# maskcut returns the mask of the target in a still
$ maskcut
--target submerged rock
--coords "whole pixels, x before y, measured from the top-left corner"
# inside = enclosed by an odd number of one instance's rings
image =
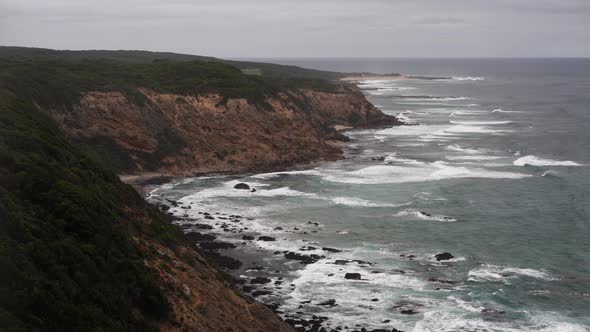
[[[242,238],[244,240],[248,240],[250,241],[255,239],[255,237],[253,236],[247,235],[243,235]]]
[[[267,236],[259,236],[258,239],[260,241],[275,241],[277,240],[273,237]]]
[[[445,253],[436,254],[435,257],[437,261],[445,260],[449,260],[455,257],[451,254],[447,252],[443,252]]]
[[[336,305],[336,300],[334,299],[331,299],[318,303],[318,305],[327,306],[336,306],[337,304]]]
[[[357,280],[361,280],[361,276],[360,273],[346,273],[344,277],[347,279]]]
[[[249,190],[251,189],[249,185],[245,183],[239,183],[235,185],[234,188],[235,189]]]
[[[252,284],[263,284],[270,283],[271,281],[271,279],[264,277],[256,277],[249,282]]]
[[[430,282],[434,282],[446,284],[454,284],[458,283],[456,281],[440,279],[438,278],[429,278],[428,281]]]
[[[414,315],[419,313],[420,312],[416,310],[424,305],[417,303],[409,301],[398,301],[393,307],[393,309],[399,311],[399,313],[406,315]]]

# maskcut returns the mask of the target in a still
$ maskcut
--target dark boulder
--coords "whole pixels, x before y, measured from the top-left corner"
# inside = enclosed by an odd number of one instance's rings
[[[336,305],[336,300],[334,299],[331,299],[318,303],[318,305],[325,306],[336,306],[337,304]]]
[[[275,241],[277,240],[273,237],[267,236],[259,236],[258,239],[260,241]]]
[[[196,229],[203,229],[210,230],[214,228],[213,226],[206,224],[196,224],[191,226],[195,228]]]
[[[188,232],[190,233],[186,233],[186,235],[190,240],[198,242],[207,241],[211,241],[215,240],[216,236],[209,234],[204,234],[197,232]]]
[[[328,247],[323,247],[322,250],[329,252],[338,253],[343,251],[336,249]]]
[[[357,280],[361,280],[361,276],[360,273],[346,273],[344,277],[347,279]]]
[[[263,284],[270,283],[271,281],[271,279],[264,277],[256,277],[249,282],[252,284]]]
[[[447,252],[443,252],[445,253],[436,254],[435,257],[437,261],[448,260],[449,260],[455,257],[451,254]]]
[[[234,244],[226,242],[200,242],[199,245],[202,249],[207,250],[230,249],[237,248]]]
[[[312,254],[310,255],[306,255],[293,252],[288,252],[284,254],[285,258],[289,259],[296,260],[303,264],[311,264],[316,262],[323,257],[318,255]]]
[[[456,281],[440,279],[438,278],[429,278],[428,280],[429,282],[433,282],[447,284],[454,284],[458,283]]]
[[[249,185],[245,183],[239,183],[235,185],[234,188],[235,189],[249,190],[251,189]]]
[[[242,238],[244,240],[250,240],[250,241],[255,239],[255,237],[253,236],[247,235],[243,235]]]
[[[258,291],[254,291],[252,294],[253,297],[261,296],[266,295],[272,294],[272,292],[271,291],[261,290],[256,290]]]
[[[206,251],[204,254],[208,260],[219,266],[229,269],[238,269],[242,266],[242,262],[238,260],[228,256],[222,255],[216,252]]]

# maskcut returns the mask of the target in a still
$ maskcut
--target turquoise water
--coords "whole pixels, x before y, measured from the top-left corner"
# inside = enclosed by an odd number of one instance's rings
[[[173,212],[192,221],[221,227],[221,221],[204,220],[198,212],[207,211],[241,215],[253,219],[235,226],[238,233],[222,232],[224,238],[239,245],[239,250],[253,252],[286,250],[323,255],[323,259],[306,266],[269,255],[262,263],[284,272],[266,272],[275,281],[284,276],[286,287],[271,287],[274,293],[258,299],[279,305],[283,312],[301,312],[301,316],[319,315],[329,317],[323,324],[328,328],[342,327],[395,328],[406,331],[588,331],[590,327],[590,98],[590,60],[280,60],[322,69],[349,71],[397,72],[421,75],[453,77],[441,80],[402,80],[357,82],[371,102],[387,113],[398,116],[416,125],[347,132],[353,141],[345,146],[346,159],[299,171],[232,177],[188,178],[164,185],[150,194],[150,200],[173,199],[192,209],[172,208]],[[277,242],[242,242],[241,234],[271,234]],[[245,182],[258,189],[254,193],[232,189],[237,182]],[[455,257],[448,261],[436,261],[434,254],[450,251]],[[351,262],[345,265],[333,264],[337,259],[363,260],[374,264]],[[342,276],[348,272],[361,273],[362,280],[348,280]],[[326,299],[336,299],[337,307],[317,305]],[[339,248],[341,253],[324,252],[321,247]],[[238,271],[245,280],[255,275],[250,272]],[[311,251],[300,250],[304,245],[318,248]]]

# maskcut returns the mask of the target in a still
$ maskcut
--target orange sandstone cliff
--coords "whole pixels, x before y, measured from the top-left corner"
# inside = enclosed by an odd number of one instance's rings
[[[83,95],[78,105],[70,109],[51,110],[50,114],[72,140],[123,174],[138,174],[152,172],[177,175],[207,172],[233,172],[256,171],[282,168],[318,160],[331,160],[339,158],[342,150],[332,143],[347,139],[334,127],[369,128],[400,124],[396,118],[384,114],[369,103],[357,88],[347,85],[341,85],[333,92],[320,92],[306,89],[288,90],[266,99],[264,105],[255,105],[244,99],[227,99],[217,94],[197,95],[186,95],[156,92],[146,89],[137,89],[148,100],[142,105],[130,102],[122,92],[88,92]]]

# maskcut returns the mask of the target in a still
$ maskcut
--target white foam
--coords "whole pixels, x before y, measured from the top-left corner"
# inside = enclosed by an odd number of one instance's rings
[[[276,177],[283,175],[319,175],[319,171],[314,169],[310,170],[291,171],[279,172],[274,172],[257,174],[249,177],[252,177],[250,178],[263,179],[268,179]]]
[[[453,124],[464,125],[496,125],[509,124],[513,122],[511,121],[451,121],[449,122]]]
[[[397,126],[376,132],[377,135],[398,136],[419,136],[429,134],[438,131],[443,130],[449,126],[441,125],[410,125],[408,126]]]
[[[446,156],[445,158],[449,160],[495,160],[505,158],[505,157],[498,156],[480,155],[466,155],[464,156]]]
[[[410,204],[411,203],[402,203],[398,204],[386,203],[379,203],[366,200],[358,198],[350,197],[334,197],[330,199],[334,204],[347,206],[354,207],[397,207]]]
[[[412,159],[401,158],[397,157],[397,153],[393,152],[395,153],[390,153],[385,157],[384,162],[390,164],[399,163],[407,165],[424,165],[427,163]]]
[[[485,264],[478,268],[468,272],[468,281],[482,282],[489,281],[494,282],[498,281],[508,283],[510,278],[522,277],[523,276],[539,279],[550,281],[556,279],[546,272],[538,270],[523,268],[504,267],[495,265]]]
[[[536,166],[584,166],[580,164],[572,161],[561,161],[557,160],[540,158],[533,155],[527,155],[529,156],[522,157],[514,161],[513,164],[516,166],[523,166],[527,165]]]
[[[426,163],[414,166],[380,165],[368,167],[354,171],[337,174],[332,174],[324,177],[323,179],[328,181],[341,183],[372,184],[399,183],[433,181],[446,179],[469,178],[510,179],[518,179],[531,176],[526,174],[508,172],[492,171],[480,168],[470,168],[453,166],[441,161],[430,163]]]
[[[470,76],[464,77],[458,76],[456,77],[452,77],[453,80],[458,81],[482,81],[486,79],[483,77],[476,77]]]
[[[509,111],[498,108],[499,109],[496,109],[492,110],[492,113],[522,113],[519,111]]]
[[[458,101],[467,100],[471,98],[465,97],[440,97],[426,96],[420,97],[422,96],[415,96],[411,97],[399,96],[404,100],[402,101],[409,102],[438,101],[444,102],[449,101]]]
[[[445,147],[446,150],[459,152],[471,154],[476,154],[486,152],[489,150],[477,149],[475,149],[465,148],[455,144],[456,145],[449,145]]]
[[[272,189],[258,189],[254,192],[247,190],[235,189],[231,186],[226,184],[225,186],[211,188],[207,188],[193,194],[184,197],[179,200],[179,202],[196,202],[214,198],[224,197],[228,198],[251,197],[264,197],[287,196],[292,196],[290,197],[298,196],[317,197],[317,195],[313,193],[307,193],[293,190],[288,187],[284,187]]]
[[[424,212],[420,211],[407,210],[403,210],[393,215],[395,217],[410,217],[415,218],[421,220],[435,221],[442,222],[453,222],[458,221],[455,219],[447,216],[439,215],[430,215]]]
[[[451,133],[480,133],[489,134],[498,133],[502,131],[489,129],[488,128],[480,126],[462,125],[455,125],[451,127],[444,130],[444,132]]]

